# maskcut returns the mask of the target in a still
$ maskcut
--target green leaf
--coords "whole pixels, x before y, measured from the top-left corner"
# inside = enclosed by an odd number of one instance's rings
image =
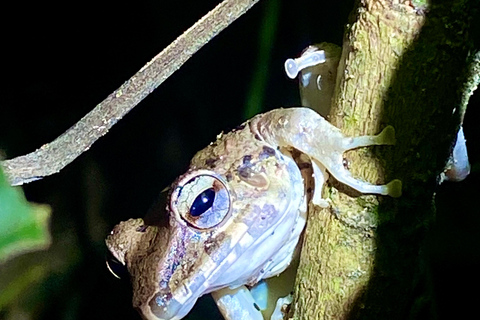
[[[21,188],[10,186],[3,173],[0,167],[0,263],[12,258],[23,253],[48,248],[51,242],[51,238],[48,226],[49,224],[51,210],[48,205],[30,204],[25,198]]]
[[[5,310],[11,303],[16,301],[20,296],[24,295],[27,290],[32,290],[32,286],[44,278],[45,278],[49,271],[44,262],[39,264],[32,261],[31,265],[22,266],[16,270],[12,270],[12,268],[7,268],[10,277],[7,282],[4,279],[0,279],[0,284],[2,284],[0,294],[0,310]],[[3,274],[4,270],[2,270],[2,278],[3,278]]]

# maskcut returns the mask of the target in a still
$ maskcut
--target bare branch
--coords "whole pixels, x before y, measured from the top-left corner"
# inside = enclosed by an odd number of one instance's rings
[[[4,171],[12,185],[19,185],[40,179],[58,172],[84,152],[88,150],[96,140],[106,134],[110,128],[177,70],[194,54],[204,45],[254,5],[259,0],[225,0],[198,21],[143,67],[132,77],[68,130],[52,142],[44,145],[32,153],[7,160],[2,163]]]

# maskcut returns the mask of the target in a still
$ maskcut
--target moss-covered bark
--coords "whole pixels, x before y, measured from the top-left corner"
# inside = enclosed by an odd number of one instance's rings
[[[376,0],[364,0],[355,7],[352,22],[347,28],[330,121],[349,135],[376,134],[388,123],[396,128],[397,146],[355,150],[345,155],[355,176],[374,183],[382,183],[398,177],[403,183],[403,196],[398,199],[370,196],[360,196],[346,187],[335,183],[327,191],[332,203],[330,209],[311,208],[295,287],[294,319],[400,319],[433,317],[424,267],[421,260],[422,241],[435,215],[432,203],[438,175],[443,170],[464,111],[466,91],[473,89],[475,82],[465,86],[468,78],[473,79],[470,72],[475,53],[478,48],[479,0],[450,1],[442,4],[433,1],[427,12],[425,7],[414,8],[411,1]]]

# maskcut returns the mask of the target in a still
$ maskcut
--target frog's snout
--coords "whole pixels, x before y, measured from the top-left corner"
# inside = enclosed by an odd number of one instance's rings
[[[149,301],[148,306],[144,306],[149,310],[141,310],[146,319],[150,319],[152,320],[156,319],[161,320],[173,320],[182,319],[193,307],[197,299],[190,299],[182,303],[173,298],[171,298],[165,301],[165,297],[162,297],[157,294]]]

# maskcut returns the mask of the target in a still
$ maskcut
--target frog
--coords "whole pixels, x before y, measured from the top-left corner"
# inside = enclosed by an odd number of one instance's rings
[[[362,194],[374,194],[401,197],[402,181],[395,179],[383,185],[377,185],[355,178],[345,165],[343,155],[346,150],[377,145],[395,145],[395,132],[393,127],[387,126],[377,135],[348,137],[313,110],[305,107],[278,108],[256,116],[229,132],[219,134],[215,140],[193,157],[186,172],[175,180],[168,190],[163,212],[156,212],[156,219],[131,219],[117,224],[106,238],[106,244],[113,258],[128,270],[133,290],[133,305],[144,319],[181,319],[187,315],[200,296],[211,293],[225,297],[233,291],[246,295],[245,306],[240,306],[238,319],[263,319],[254,313],[257,308],[244,287],[254,285],[260,281],[281,274],[290,263],[306,223],[308,203],[326,208],[331,205],[323,193],[323,186],[331,177]],[[311,191],[302,174],[306,159],[310,164],[314,187]],[[252,310],[249,316],[245,310]]]

